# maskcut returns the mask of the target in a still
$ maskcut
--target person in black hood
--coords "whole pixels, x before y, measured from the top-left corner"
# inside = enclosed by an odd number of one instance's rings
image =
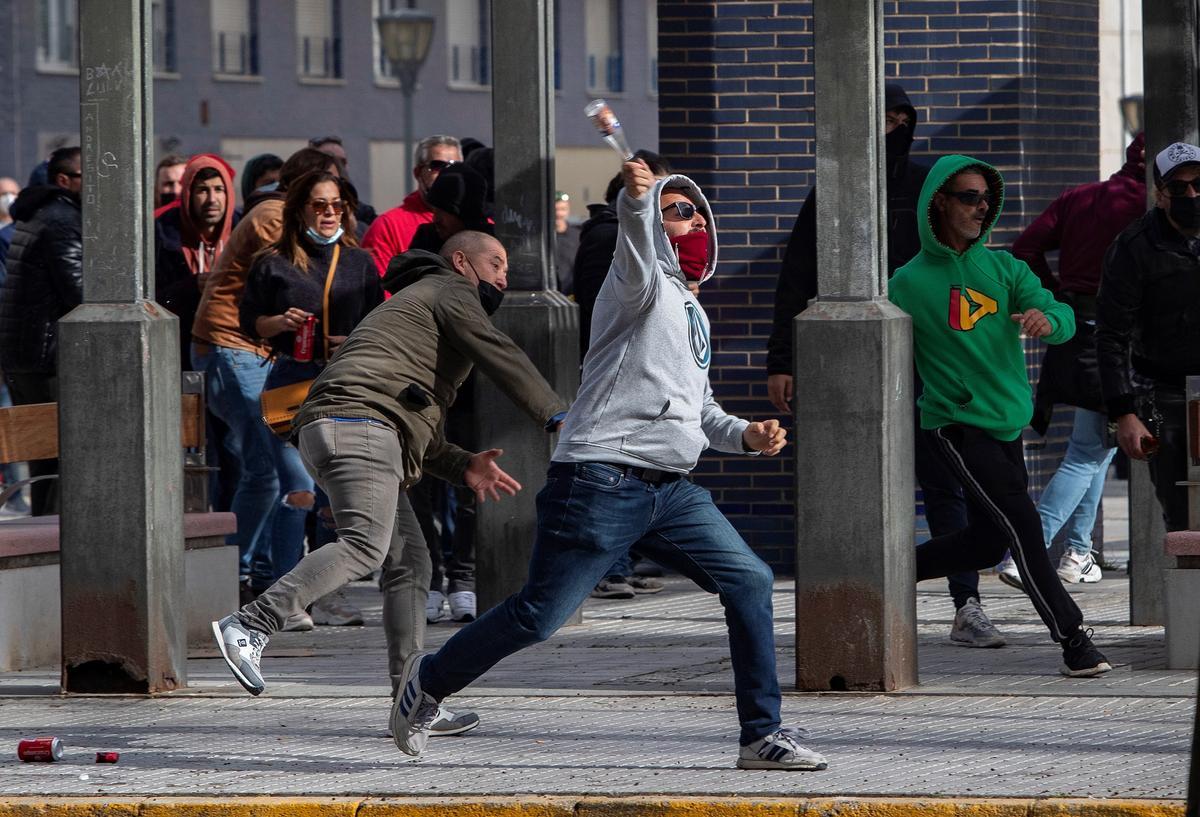
[[[768,398],[777,409],[790,415],[793,390],[792,321],[820,291],[817,271],[816,190],[812,188],[799,213],[786,248],[777,285],[773,330],[767,344]],[[885,89],[885,146],[886,152],[888,277],[913,258],[920,249],[917,216],[919,196],[929,169],[910,160],[909,154],[920,117],[903,88],[897,84],[886,84]],[[916,475],[924,496],[926,520],[934,537],[967,526],[966,511],[961,486],[935,453],[922,443],[922,434],[916,436],[915,459]],[[998,647],[1006,642],[985,615],[979,603],[978,573],[966,572],[947,577],[957,613],[950,639],[961,646]],[[920,379],[916,379],[914,392],[920,395]]]
[[[80,147],[66,147],[52,153],[47,168],[49,183],[28,187],[21,192],[9,210],[16,225],[7,257],[7,275],[0,293],[0,362],[14,405],[58,402],[57,361],[58,321],[82,302],[82,219],[80,197],[82,182]],[[32,485],[33,515],[55,514],[58,495],[52,479]],[[43,460],[29,463],[31,477],[58,473],[57,460]]]
[[[419,249],[435,253],[439,252],[444,242],[457,233],[467,230],[493,234],[493,227],[488,221],[485,211],[488,185],[485,177],[464,163],[456,163],[443,169],[431,187],[426,199],[434,214],[433,221],[422,225],[415,232],[409,249]]]

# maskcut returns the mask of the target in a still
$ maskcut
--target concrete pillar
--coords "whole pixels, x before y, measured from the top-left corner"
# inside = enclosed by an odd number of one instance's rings
[[[83,304],[61,320],[59,349],[61,472],[62,687],[67,692],[154,693],[186,685],[180,420],[177,319],[153,302],[151,193],[152,79],[150,4],[141,0],[84,0],[79,4],[81,129],[83,156]]]
[[[574,396],[579,380],[577,308],[554,289],[552,196],[554,179],[553,36],[553,0],[505,0],[502,13],[492,14],[493,62],[493,120],[495,146],[496,234],[509,253],[509,291],[493,322],[520,345],[555,389],[569,401]],[[476,386],[476,424],[480,448],[500,447],[506,451],[500,465],[525,486],[518,497],[481,505],[477,516],[476,557],[478,612],[482,613],[522,587],[536,531],[535,495],[542,485],[556,438],[539,428],[482,375]]]
[[[1200,144],[1200,111],[1198,105],[1200,59],[1197,52],[1198,10],[1195,0],[1153,0],[1143,3],[1143,76],[1153,79],[1145,84],[1145,125],[1149,204],[1153,205],[1153,158],[1166,146],[1177,141]],[[1160,508],[1145,464],[1133,462],[1129,487],[1130,537],[1130,620],[1133,625],[1160,625],[1164,623],[1163,572],[1168,566],[1162,544],[1165,531]]]
[[[883,137],[883,0],[814,0],[818,264],[822,296],[795,320],[796,502],[797,688],[804,690],[893,690],[917,683],[914,554],[911,325],[908,316],[885,300]]]

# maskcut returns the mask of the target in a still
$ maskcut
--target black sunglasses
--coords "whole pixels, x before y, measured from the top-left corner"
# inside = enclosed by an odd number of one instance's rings
[[[1200,176],[1189,181],[1180,180],[1170,181],[1166,182],[1163,186],[1169,197],[1176,198],[1182,198],[1187,196],[1189,187],[1200,195]]]
[[[693,218],[697,212],[697,208],[694,204],[684,201],[677,201],[663,208],[661,212],[665,214],[674,209],[679,218],[683,220],[689,220]]]
[[[430,160],[423,164],[427,169],[435,171],[440,171],[459,162],[452,160]]]
[[[994,200],[991,192],[961,191],[947,191],[946,194],[955,198],[959,201],[968,206],[975,207],[981,202],[985,203],[991,206]]]

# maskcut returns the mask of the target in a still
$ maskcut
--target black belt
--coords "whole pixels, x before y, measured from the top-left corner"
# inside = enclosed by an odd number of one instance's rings
[[[658,469],[605,462],[600,464],[619,470],[626,476],[654,485],[659,485],[681,480],[686,474]]]

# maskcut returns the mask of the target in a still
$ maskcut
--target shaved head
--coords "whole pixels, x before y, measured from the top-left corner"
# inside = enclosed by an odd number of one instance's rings
[[[445,241],[440,251],[440,255],[448,261],[452,261],[455,252],[461,252],[469,256],[474,256],[499,248],[502,252],[502,246],[496,238],[480,231],[464,230],[455,234]]]

